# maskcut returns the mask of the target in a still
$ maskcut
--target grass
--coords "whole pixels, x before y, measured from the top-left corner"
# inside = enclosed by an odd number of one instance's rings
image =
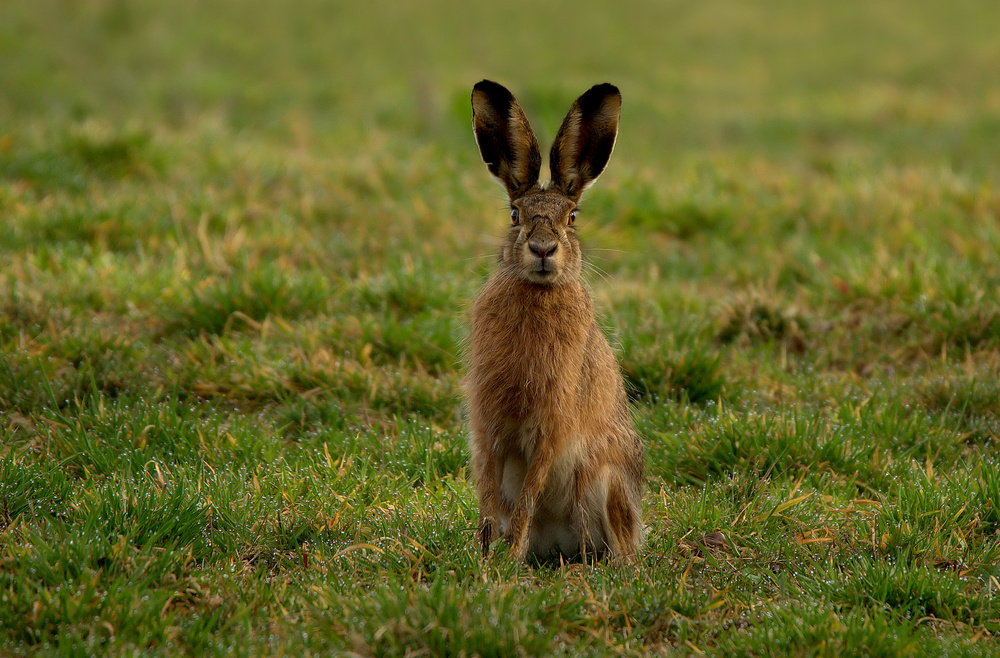
[[[1000,299],[1000,80],[995,8],[989,3],[673,4],[635,0],[612,17],[584,4],[476,6],[440,0],[418,7],[334,4],[39,2],[0,8],[0,476],[0,654],[22,654],[683,655],[993,655],[1000,632]],[[482,562],[471,540],[477,511],[467,463],[461,396],[462,348],[470,301],[490,270],[505,218],[502,195],[480,163],[469,129],[471,85],[485,76],[511,86],[546,144],[573,98],[594,82],[615,81],[625,94],[621,136],[609,171],[587,195],[578,221],[602,326],[618,349],[638,425],[647,443],[646,539],[637,565],[518,565],[503,549]]]

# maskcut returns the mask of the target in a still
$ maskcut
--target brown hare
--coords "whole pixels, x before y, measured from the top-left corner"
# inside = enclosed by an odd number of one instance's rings
[[[509,194],[511,224],[495,272],[476,297],[472,313],[466,386],[471,435],[470,444],[480,509],[477,538],[485,557],[493,540],[505,538],[517,558],[572,559],[609,554],[633,560],[641,537],[641,499],[643,491],[644,448],[632,422],[619,364],[595,320],[592,298],[581,279],[582,256],[574,225],[581,193],[603,172],[615,144],[621,106],[620,90],[608,83],[592,87],[572,105],[557,134],[550,153],[551,182],[539,184],[541,160],[538,143],[518,101],[505,87],[486,79],[474,86],[472,97],[474,132],[483,161]]]

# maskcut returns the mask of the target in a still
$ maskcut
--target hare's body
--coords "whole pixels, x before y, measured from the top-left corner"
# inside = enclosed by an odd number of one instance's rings
[[[504,87],[484,81],[475,87],[473,100],[476,134],[484,159],[511,195],[513,225],[501,254],[498,270],[480,292],[473,307],[467,382],[472,456],[480,503],[479,539],[485,554],[494,538],[506,537],[520,558],[529,553],[540,557],[575,556],[607,552],[626,557],[633,556],[641,536],[640,505],[643,486],[643,447],[632,423],[620,371],[611,349],[595,321],[592,298],[580,279],[582,258],[573,226],[579,194],[604,168],[613,146],[621,97],[611,85],[596,86],[573,105],[553,148],[553,184],[544,188],[537,183],[539,161],[537,145],[518,104]]]

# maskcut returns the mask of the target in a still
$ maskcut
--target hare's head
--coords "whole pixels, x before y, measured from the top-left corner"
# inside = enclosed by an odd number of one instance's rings
[[[596,85],[579,97],[570,109],[557,134],[550,152],[551,182],[539,184],[541,159],[538,143],[523,111],[516,99],[505,87],[486,79],[474,87],[472,97],[474,131],[482,157],[490,172],[505,188],[509,196],[511,213],[511,228],[502,252],[501,263],[519,276],[536,284],[555,285],[578,277],[581,269],[581,254],[574,227],[578,202],[584,190],[598,178],[607,164],[615,144],[621,106],[621,96],[618,89],[610,84]]]

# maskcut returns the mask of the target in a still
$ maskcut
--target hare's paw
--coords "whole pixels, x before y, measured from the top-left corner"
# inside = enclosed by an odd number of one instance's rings
[[[511,547],[511,552],[516,559],[523,560],[527,554],[529,534],[528,531],[528,524],[524,522],[512,522],[511,526],[504,538]]]
[[[480,547],[481,553],[484,558],[488,556],[490,547],[493,542],[499,538],[499,531],[496,523],[492,518],[486,517],[481,517],[476,534],[477,541]]]

